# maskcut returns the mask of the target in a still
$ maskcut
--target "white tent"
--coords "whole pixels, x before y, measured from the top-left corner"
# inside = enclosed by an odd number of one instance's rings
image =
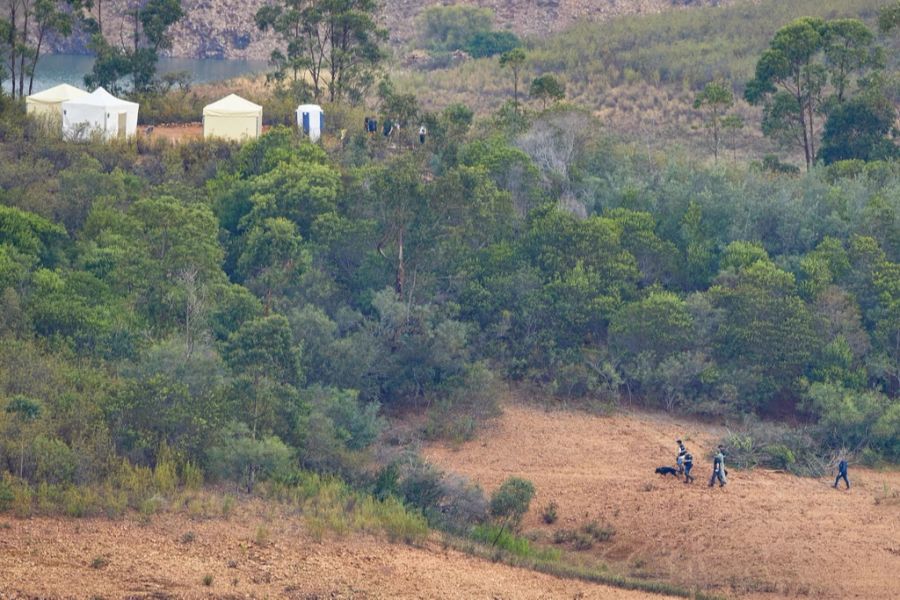
[[[319,105],[310,104],[300,105],[296,110],[298,128],[301,127],[304,133],[314,142],[318,140],[324,130],[324,113],[322,109]]]
[[[89,93],[76,87],[66,84],[61,84],[51,88],[26,97],[26,113],[38,116],[45,116],[58,119],[62,117],[62,103],[68,100],[83,98],[89,95]]]
[[[70,139],[85,139],[97,133],[106,139],[124,139],[132,136],[136,133],[139,104],[116,98],[101,87],[85,97],[62,102],[63,118],[63,136]]]
[[[229,95],[203,108],[203,128],[204,138],[214,137],[238,141],[257,138],[261,134],[262,118],[262,107],[234,94]]]

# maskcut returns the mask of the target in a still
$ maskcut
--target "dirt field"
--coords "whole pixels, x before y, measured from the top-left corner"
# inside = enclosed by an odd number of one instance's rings
[[[103,519],[0,519],[0,599],[101,598],[176,598],[401,599],[542,599],[651,600],[663,597],[557,578],[473,558],[432,543],[425,548],[394,545],[365,536],[313,541],[296,519],[273,514],[272,508],[256,502],[240,506],[230,519],[192,520],[182,514],[163,514],[142,525],[134,519],[115,521]],[[267,528],[265,543],[259,543],[259,527]],[[187,532],[194,534],[191,542],[183,539]],[[203,582],[207,575],[213,576],[209,586]]]
[[[443,469],[463,474],[480,483],[489,494],[508,476],[522,476],[535,483],[537,494],[523,528],[550,538],[557,528],[575,528],[594,520],[614,526],[614,539],[589,550],[637,575],[697,585],[734,597],[767,599],[786,597],[883,600],[900,599],[900,502],[895,492],[900,488],[900,471],[870,471],[850,466],[852,489],[848,492],[831,489],[832,480],[800,478],[772,471],[730,471],[729,483],[724,489],[706,487],[711,469],[707,456],[719,432],[708,427],[678,422],[656,415],[602,417],[570,412],[546,412],[538,408],[508,406],[499,420],[475,440],[458,448],[440,444],[427,447],[424,455]],[[655,467],[673,463],[679,436],[695,456],[695,485],[653,474]],[[542,523],[539,510],[551,501],[558,503],[559,521],[552,526]]]
[[[190,123],[188,124],[175,124],[154,126],[148,135],[148,127],[140,127],[139,131],[141,135],[150,139],[165,139],[174,142],[178,142],[202,139],[203,133],[202,123]]]
[[[194,140],[201,140],[203,137],[203,127],[202,123],[186,123],[184,124],[166,124],[153,126],[148,133],[148,127],[142,126],[138,128],[139,135],[149,139],[164,139],[174,143],[179,143]],[[267,132],[270,128],[267,124],[261,128],[263,133]]]

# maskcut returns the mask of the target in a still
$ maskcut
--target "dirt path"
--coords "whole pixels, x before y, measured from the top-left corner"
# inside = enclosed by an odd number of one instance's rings
[[[133,520],[31,518],[27,520],[0,518],[0,599],[103,598],[282,598],[303,600],[326,599],[536,599],[657,600],[664,597],[558,578],[477,559],[430,543],[426,549],[386,543],[364,535],[314,542],[295,517],[273,516],[272,507],[256,502],[237,511],[230,519],[192,520],[182,514],[159,515],[145,525]],[[260,526],[267,530],[265,543],[258,543]],[[207,575],[213,576],[209,587],[203,583]],[[193,534],[193,540],[185,541],[187,531]],[[102,557],[106,565],[94,561]]]
[[[900,597],[900,502],[895,493],[900,487],[900,472],[851,468],[851,491],[835,491],[825,479],[806,479],[764,470],[744,472],[731,469],[727,488],[707,488],[711,468],[705,458],[718,433],[711,428],[646,414],[599,417],[581,413],[545,411],[516,405],[506,407],[503,416],[475,440],[457,448],[440,444],[425,448],[425,456],[443,469],[466,475],[481,484],[489,494],[508,476],[522,476],[534,482],[538,493],[523,527],[549,537],[558,528],[575,528],[594,520],[612,525],[617,532],[612,540],[590,551],[628,568],[631,573],[696,585],[745,598],[804,597],[844,599],[895,600]],[[695,455],[697,482],[692,486],[653,474],[655,467],[673,462],[679,436]],[[538,512],[552,500],[558,504],[559,521],[553,525],[543,524]]]

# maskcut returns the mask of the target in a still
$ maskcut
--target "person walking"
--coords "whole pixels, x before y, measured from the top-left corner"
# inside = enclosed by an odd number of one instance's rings
[[[426,139],[427,131],[427,130],[424,124],[419,127],[420,128],[418,132],[420,143],[420,144],[424,144]]]
[[[676,460],[677,467],[679,476],[684,475],[684,464],[685,456],[687,452],[686,448],[681,439],[677,440],[679,448],[678,454]]]
[[[727,482],[725,477],[726,473],[724,463],[724,447],[719,444],[718,449],[713,461],[713,471],[709,483],[709,487],[713,487],[714,483],[718,479],[719,483],[719,487],[724,487]]]
[[[846,485],[846,490],[850,488],[849,480],[847,475],[848,469],[848,463],[846,458],[842,457],[838,465],[838,474],[835,480],[833,487],[837,489],[840,478],[844,480]]]
[[[692,469],[693,465],[693,459],[692,454],[688,452],[684,457],[684,484],[693,483],[694,477],[690,473]]]

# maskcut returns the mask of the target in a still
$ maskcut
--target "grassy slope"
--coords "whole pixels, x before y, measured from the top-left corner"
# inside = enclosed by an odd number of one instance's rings
[[[810,15],[830,18],[854,16],[873,24],[877,10],[886,0],[765,0],[758,2],[743,2],[727,7],[712,7],[654,15],[624,17],[600,24],[584,23],[551,38],[531,42],[523,88],[534,75],[550,72],[566,81],[568,100],[594,110],[612,128],[650,146],[677,139],[689,146],[706,146],[706,132],[691,105],[695,91],[710,80],[720,77],[733,82],[739,95],[745,81],[751,77],[756,60],[777,29],[798,16]],[[468,62],[451,69],[428,72],[399,71],[396,75],[403,87],[418,94],[426,106],[439,108],[451,102],[463,102],[481,111],[493,111],[512,95],[511,75],[502,71],[494,58]],[[773,149],[758,133],[759,111],[740,102],[736,108],[749,123],[738,141],[739,150],[756,154]],[[900,55],[895,39],[888,55]]]

